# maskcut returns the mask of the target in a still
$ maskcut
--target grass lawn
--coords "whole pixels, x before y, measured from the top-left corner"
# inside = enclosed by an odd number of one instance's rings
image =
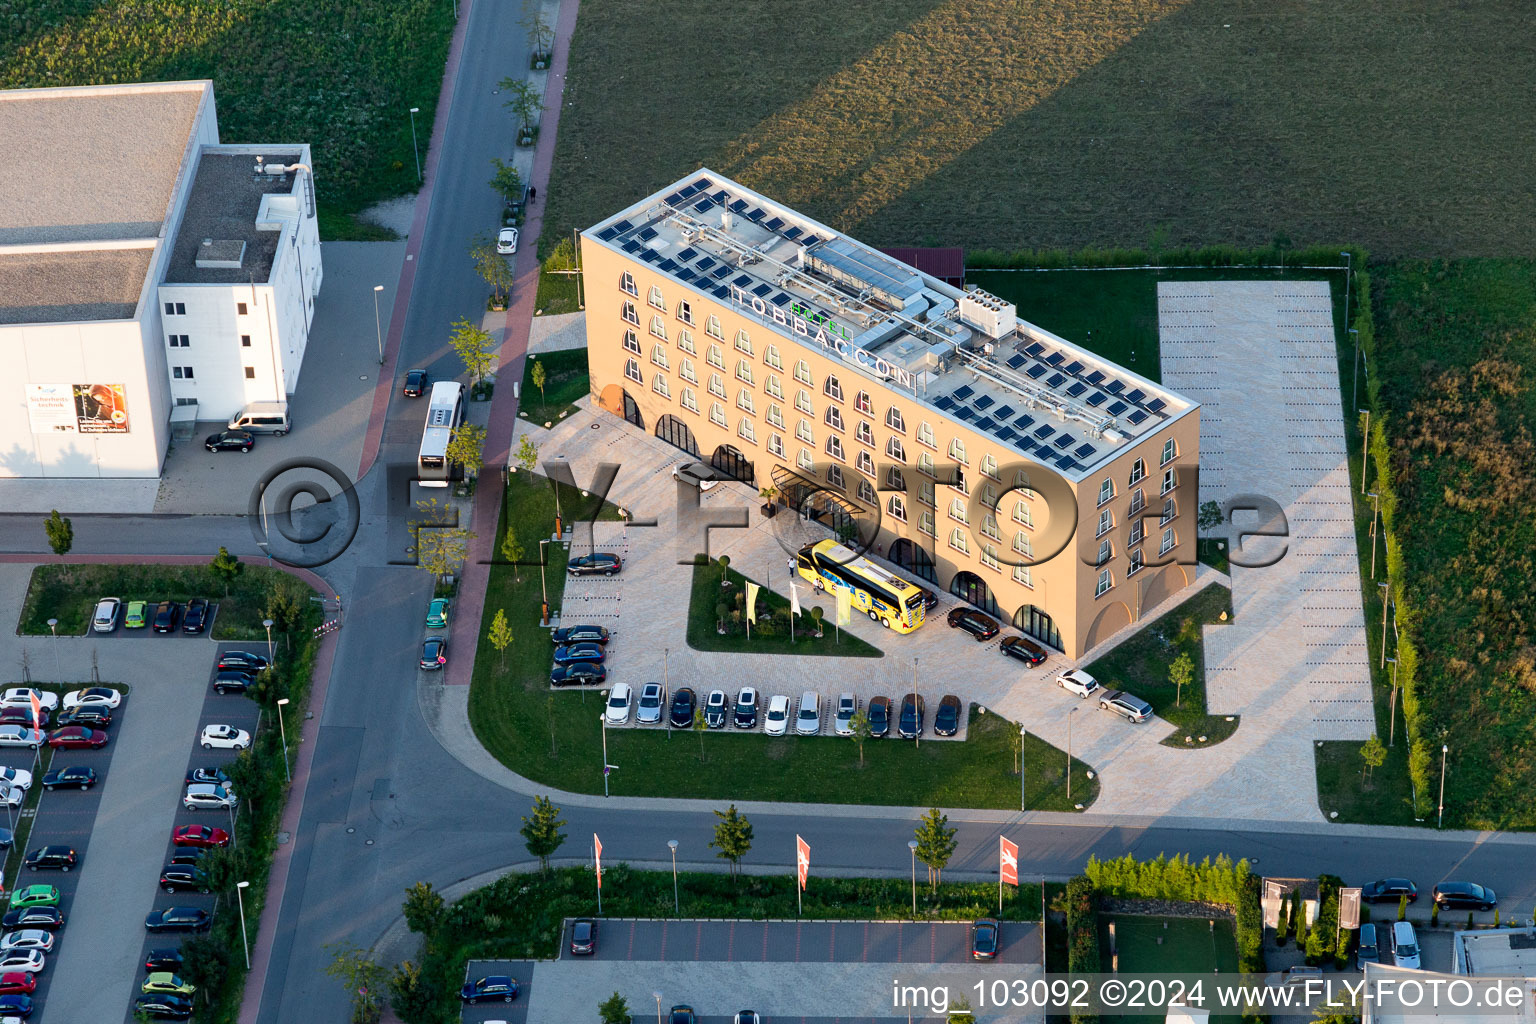
[[[1234,923],[1229,919],[1170,918],[1100,913],[1098,920],[1100,948],[1105,972],[1115,971],[1108,932],[1112,921],[1115,929],[1115,950],[1118,954],[1118,971],[1123,974],[1204,976],[1239,974],[1239,966]],[[1141,1021],[1145,1017],[1104,1014],[1101,1021]],[[1240,1014],[1223,1015],[1211,1014],[1210,1021],[1235,1023],[1242,1019]]]
[[[545,245],[704,165],[876,245],[953,245],[1002,249],[1140,245],[1163,248],[1220,241],[1252,249],[1287,234],[1297,245],[1353,241],[1379,256],[1536,254],[1536,163],[1528,159],[1528,97],[1536,90],[1536,63],[1528,59],[1526,13],[1518,4],[1481,0],[1463,6],[1381,0],[1320,6],[1091,0],[1066,6],[989,0],[963,4],[924,0],[853,0],[838,4],[791,0],[776,5],[773,31],[764,33],[755,7],[660,0],[638,8],[621,0],[592,0],[582,6],[571,48],[570,81],[549,193]],[[708,65],[659,60],[681,38],[709,39]],[[637,144],[636,125],[649,137],[690,140],[684,147]],[[1485,64],[1468,66],[1464,53],[1484,54]]]
[[[552,315],[575,312],[581,308],[577,275],[557,272],[574,269],[576,265],[574,257],[575,245],[568,235],[557,243],[552,252],[541,261],[541,269],[536,296],[536,315]]]
[[[726,635],[717,632],[717,603],[724,599],[736,610],[744,609],[746,577],[732,569],[728,573],[733,586],[722,593],[720,568],[716,560],[693,566],[687,636],[689,646],[699,650],[723,652],[848,657],[882,657],[879,649],[848,633],[839,634],[832,624],[836,617],[835,604],[825,611],[822,639],[816,638],[810,610],[813,595],[808,595],[796,624],[793,643],[788,628],[789,600],[765,588],[760,591],[757,604],[758,621],[749,640],[742,622],[728,622]],[[770,624],[767,620],[768,612],[774,618]]]
[[[212,632],[218,640],[267,640],[262,624],[272,588],[294,588],[298,601],[308,606],[307,598],[314,593],[311,588],[281,570],[247,564],[228,588],[204,565],[114,565],[50,564],[35,568],[22,609],[18,630],[22,635],[49,635],[48,619],[56,616],[60,635],[82,635],[87,631],[96,602],[103,596],[117,596],[123,600],[119,629],[129,601],[185,600],[201,596],[218,605]]]
[[[534,424],[554,423],[564,414],[568,415],[574,408],[574,403],[589,392],[587,352],[584,348],[543,353],[526,359],[519,406],[521,412]],[[533,367],[536,362],[544,366],[546,376],[545,387],[542,391],[534,385],[532,377]]]
[[[221,139],[238,143],[309,143],[313,149],[323,239],[374,238],[380,230],[359,223],[350,215],[376,201],[418,189],[409,107],[420,107],[415,123],[424,160],[453,24],[453,5],[442,0],[326,0],[299,6],[268,0],[236,2],[163,0],[0,0],[0,88],[51,87],[108,83],[213,79]]]
[[[1158,715],[1179,728],[1164,744],[1179,747],[1215,745],[1231,735],[1240,723],[1240,716],[1211,715],[1206,712],[1205,673],[1201,625],[1219,623],[1223,612],[1231,620],[1231,594],[1227,588],[1214,583],[1143,629],[1085,669],[1105,687],[1124,688],[1152,704]],[[1190,655],[1194,668],[1192,685],[1184,686],[1180,703],[1176,704],[1177,688],[1169,680],[1169,665],[1184,652]],[[1200,736],[1208,738],[1202,745]]]
[[[1200,562],[1208,565],[1223,573],[1230,573],[1227,545],[1226,539],[1216,538],[1198,538],[1197,543],[1197,556]]]
[[[858,745],[847,737],[770,738],[762,734],[670,734],[664,729],[615,729],[608,732],[608,761],[621,767],[609,778],[613,795],[858,803],[920,806],[1017,807],[1020,777],[1013,772],[1015,727],[997,716],[972,713],[967,741],[912,744],[888,739],[866,743],[861,768]],[[480,636],[484,637],[497,609],[505,609],[515,639],[503,657],[483,641],[477,655],[470,697],[470,720],[478,738],[492,754],[515,771],[544,784],[581,793],[602,793],[603,779],[593,766],[602,764],[599,694],[550,691],[547,672],[553,650],[548,631],[538,624],[541,581],[536,566],[492,566]],[[501,530],[513,523],[533,562],[537,537],[551,533],[555,507],[549,487],[518,473],[509,484]],[[1024,746],[1030,809],[1071,810],[1065,793],[1066,755],[1031,735]],[[1086,778],[1087,765],[1073,761],[1072,802],[1090,805],[1097,794],[1098,781]],[[548,583],[551,605],[559,608],[564,585],[563,548],[549,551]]]

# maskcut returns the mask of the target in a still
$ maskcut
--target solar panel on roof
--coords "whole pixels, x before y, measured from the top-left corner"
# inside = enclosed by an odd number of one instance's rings
[[[1058,372],[1053,374],[1046,382],[1048,386],[1054,388],[1065,382],[1069,378]]]
[[[1056,458],[1057,464],[1062,470],[1071,470],[1077,467],[1077,463],[1067,454],[1063,453]]]
[[[676,254],[676,259],[680,262],[685,262],[692,261],[698,255],[697,251],[690,246]]]
[[[691,281],[697,274],[692,268],[685,267],[677,271],[675,275],[677,279],[686,283]]]
[[[974,414],[973,410],[968,406],[956,406],[952,411],[952,415],[957,419],[964,421],[970,420]]]
[[[1069,433],[1062,433],[1053,442],[1058,448],[1065,449],[1076,443],[1076,438]]]
[[[618,222],[614,225],[615,229],[622,233],[632,230],[633,226],[627,219]]]
[[[677,269],[678,265],[673,259],[667,258],[658,265],[658,270],[669,273]]]
[[[728,197],[728,192],[723,189],[715,191],[711,196],[712,200],[717,203],[724,204]]]
[[[1125,396],[1126,400],[1133,403],[1141,403],[1146,397],[1145,393],[1142,389],[1137,388]]]
[[[1105,374],[1101,371],[1095,370],[1084,378],[1088,383],[1095,386],[1105,379]]]
[[[947,411],[955,405],[954,400],[948,396],[942,396],[933,403],[938,408]]]
[[[1065,368],[1065,372],[1072,375],[1076,375],[1084,368],[1083,365],[1080,361],[1075,360]]]
[[[769,230],[776,231],[783,226],[784,222],[780,217],[775,216],[775,217],[765,223],[763,226]]]
[[[1059,366],[1065,359],[1065,355],[1060,352],[1054,352],[1045,358],[1045,362],[1052,366]]]
[[[618,231],[612,226],[611,226],[598,233],[599,239],[605,241],[611,240],[618,235]]]
[[[1160,413],[1166,406],[1166,402],[1160,398],[1154,400],[1147,404],[1147,409],[1154,413]]]
[[[638,237],[643,241],[649,241],[657,236],[657,232],[654,228],[647,226],[638,232]]]
[[[1084,400],[1091,406],[1096,407],[1101,404],[1106,400],[1106,395],[1102,392],[1096,392]]]
[[[660,259],[660,254],[653,250],[647,249],[640,253],[640,258],[648,263],[654,263]]]
[[[637,240],[631,238],[625,241],[621,247],[625,252],[633,254],[643,247]]]
[[[991,432],[996,424],[992,418],[987,416],[983,416],[977,420],[974,425],[977,430]]]
[[[715,264],[716,260],[712,257],[707,255],[697,261],[696,267],[701,271],[707,270]]]
[[[755,207],[746,214],[748,220],[755,222],[761,221],[765,214],[761,208],[755,208]]]
[[[1073,383],[1067,390],[1067,394],[1072,397],[1077,397],[1084,393],[1087,389],[1087,385],[1079,381]]]
[[[670,205],[680,204],[686,197],[680,192],[675,192],[665,197],[664,202]]]
[[[1049,370],[1044,364],[1035,363],[1026,371],[1026,375],[1033,379],[1039,377]]]
[[[1006,425],[995,431],[995,435],[1001,440],[1005,442],[1011,441],[1016,435],[1012,427]]]
[[[696,212],[701,213],[707,212],[713,208],[715,204],[710,200],[706,198],[695,204],[693,208]]]
[[[721,285],[713,290],[714,295],[719,298],[726,298],[730,293],[729,287]]]
[[[1000,421],[1004,421],[1011,417],[1015,411],[1011,405],[1004,404],[993,411],[993,415]]]
[[[969,385],[962,385],[951,394],[956,401],[963,401],[970,398],[975,392],[973,388]]]
[[[691,186],[697,191],[703,191],[708,189],[714,183],[707,177],[702,177],[693,182]]]
[[[1085,443],[1074,450],[1074,455],[1078,458],[1087,458],[1093,455],[1096,450],[1093,445]]]
[[[762,283],[751,290],[753,294],[759,297],[763,297],[773,290],[772,286],[766,283]]]
[[[1038,357],[1044,350],[1046,346],[1036,341],[1025,349],[1026,354]]]
[[[731,210],[739,213],[745,211],[749,204],[744,199],[738,199],[729,204]]]
[[[790,301],[790,296],[785,293],[780,292],[771,300],[772,304],[781,307]]]
[[[679,194],[685,199],[690,198],[701,190],[699,186],[690,184],[679,190]]]
[[[1025,453],[1032,453],[1036,447],[1035,442],[1026,437],[1020,436],[1017,441],[1016,446]]]
[[[802,229],[797,226],[793,226],[784,232],[785,237],[791,240],[797,239],[802,233]]]
[[[1021,431],[1027,428],[1034,423],[1034,417],[1028,414],[1024,414],[1015,421],[1014,426]]]
[[[721,280],[728,276],[732,272],[732,268],[727,265],[723,264],[710,273],[715,280]]]
[[[1119,394],[1124,388],[1124,383],[1116,379],[1108,381],[1110,382],[1104,386],[1104,390],[1112,394]]]
[[[1123,402],[1117,400],[1108,407],[1107,412],[1113,416],[1117,416],[1124,412],[1129,407]]]
[[[1047,438],[1055,432],[1055,428],[1049,424],[1045,424],[1034,431],[1034,436],[1042,440]]]
[[[735,277],[731,283],[739,287],[743,287],[751,283],[751,279],[748,275],[742,274]]]
[[[972,404],[978,410],[986,410],[995,404],[995,400],[989,395],[982,395],[975,400]]]
[[[1148,415],[1145,411],[1137,410],[1130,414],[1128,418],[1131,423],[1138,425],[1146,419]]]
[[[1015,354],[1006,361],[1007,364],[1010,368],[1017,369],[1025,363],[1026,359],[1023,355]]]

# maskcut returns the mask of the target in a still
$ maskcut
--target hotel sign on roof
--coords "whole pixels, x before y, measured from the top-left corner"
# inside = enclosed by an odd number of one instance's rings
[[[916,375],[864,349],[856,347],[839,325],[829,322],[817,322],[807,318],[792,310],[786,310],[733,285],[731,289],[731,299],[737,306],[749,310],[761,320],[779,325],[798,336],[817,344],[846,362],[861,366],[915,393],[916,389]]]

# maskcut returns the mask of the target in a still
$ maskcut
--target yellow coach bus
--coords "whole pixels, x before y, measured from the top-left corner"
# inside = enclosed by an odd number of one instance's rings
[[[923,624],[925,611],[921,588],[889,572],[830,538],[802,548],[797,555],[797,572],[819,590],[850,589],[852,609],[868,614],[869,618],[899,632],[910,633]]]

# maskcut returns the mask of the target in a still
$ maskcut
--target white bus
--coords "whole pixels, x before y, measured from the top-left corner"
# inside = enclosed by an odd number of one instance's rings
[[[462,384],[455,381],[440,381],[433,384],[418,459],[418,477],[421,485],[431,487],[447,487],[453,468],[447,457],[447,450],[453,431],[462,424],[464,412]]]

